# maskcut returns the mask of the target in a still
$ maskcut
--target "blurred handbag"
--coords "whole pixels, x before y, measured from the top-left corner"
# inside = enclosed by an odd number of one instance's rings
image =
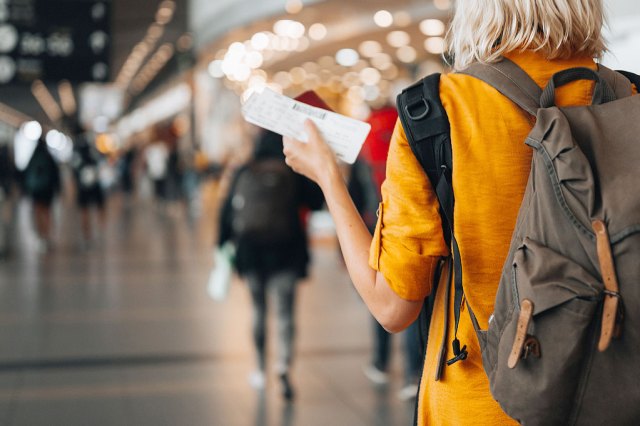
[[[227,242],[214,250],[214,263],[209,278],[207,286],[207,291],[210,297],[216,301],[224,301],[227,297],[233,276],[233,262],[235,254],[235,247],[231,242]]]

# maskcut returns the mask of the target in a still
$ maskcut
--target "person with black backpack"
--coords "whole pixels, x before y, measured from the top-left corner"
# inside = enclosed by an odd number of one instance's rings
[[[291,171],[285,164],[282,149],[282,137],[272,132],[262,132],[258,137],[252,159],[235,173],[227,198],[221,209],[218,245],[222,245],[231,240],[236,247],[234,265],[238,273],[247,280],[253,303],[253,338],[257,355],[257,370],[250,377],[251,386],[262,389],[265,384],[266,352],[267,296],[269,292],[275,293],[277,304],[278,342],[278,359],[275,368],[282,385],[282,394],[286,400],[294,399],[294,392],[290,379],[295,331],[295,299],[297,282],[307,276],[307,269],[310,258],[304,216],[307,211],[321,209],[324,201],[321,191],[315,184],[302,176]]]
[[[88,140],[88,136],[80,127],[76,133],[74,144],[74,152],[72,157],[71,164],[76,184],[76,194],[77,204],[80,209],[81,216],[82,244],[84,247],[88,246],[93,236],[92,230],[91,209],[93,206],[97,210],[99,224],[103,225],[105,221],[105,198],[104,191],[101,185],[99,173],[99,154],[91,145]]]
[[[39,238],[39,249],[46,252],[51,246],[51,228],[52,224],[51,209],[55,195],[60,191],[61,185],[59,169],[58,165],[48,149],[45,139],[41,137],[38,142],[24,172],[24,189],[26,194],[30,196],[33,202],[34,219],[36,231]]]
[[[602,33],[604,13],[601,0],[458,0],[447,43],[456,73],[431,76],[405,90],[397,101],[401,120],[392,139],[376,229],[372,237],[352,203],[333,154],[311,121],[306,124],[308,144],[285,138],[284,149],[289,166],[320,184],[333,217],[352,282],[374,316],[390,331],[400,331],[417,318],[429,293],[436,293],[415,421],[420,425],[567,425],[636,424],[640,416],[638,352],[639,339],[638,235],[640,203],[632,182],[637,183],[640,157],[637,141],[640,97],[630,95],[640,87],[637,77],[616,73],[595,62],[606,49]]]

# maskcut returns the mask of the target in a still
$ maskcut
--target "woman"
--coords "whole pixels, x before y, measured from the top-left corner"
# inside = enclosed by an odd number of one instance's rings
[[[294,391],[290,379],[295,333],[295,299],[297,282],[306,277],[309,260],[308,241],[302,213],[321,208],[324,201],[319,188],[307,179],[292,172],[284,163],[282,137],[272,132],[264,132],[259,135],[252,160],[237,171],[221,212],[219,246],[232,239],[236,247],[235,266],[239,274],[246,278],[253,302],[253,336],[257,357],[257,369],[250,377],[250,384],[259,390],[265,386],[267,328],[267,293],[274,292],[277,303],[278,340],[278,358],[275,368],[282,386],[282,395],[287,400],[294,399]],[[252,204],[246,197],[256,197],[255,193],[246,193],[238,188],[248,186],[240,182],[250,169],[261,169],[261,165],[268,168],[266,174],[254,175],[268,185],[274,184],[273,190],[291,196],[272,197],[272,191],[264,191],[271,200],[263,200],[260,195]],[[270,216],[266,210],[282,214],[273,221],[266,219],[274,234],[259,239],[256,234],[244,235],[238,223],[254,222],[251,218],[241,217],[245,214],[253,216],[261,215],[260,223]],[[255,206],[257,202],[263,206],[259,209],[248,206]],[[272,205],[270,201],[281,203],[280,207]],[[274,222],[284,224],[284,228]]]
[[[356,211],[339,174],[334,157],[312,123],[306,123],[311,142],[303,144],[285,138],[284,150],[289,166],[320,184],[336,224],[339,238],[352,281],[372,313],[387,330],[399,332],[417,317],[425,297],[430,293],[432,278],[438,260],[450,252],[443,239],[434,191],[409,147],[402,127],[398,124],[392,138],[377,227],[372,238]],[[496,290],[530,169],[531,151],[523,142],[534,122],[529,115],[484,82],[463,74],[443,75],[440,82],[440,97],[450,120],[453,157],[453,183],[456,203],[454,214],[455,232],[461,253],[466,301],[473,309],[481,328],[486,329],[493,306]],[[463,70],[474,62],[497,62],[504,56],[524,69],[540,87],[544,87],[553,74],[564,69],[576,67],[597,68],[593,58],[599,58],[606,48],[602,37],[603,9],[602,0],[458,0],[448,39],[455,70]],[[443,340],[444,286],[440,286],[437,293],[426,356],[418,410],[418,424],[483,425],[502,425],[514,423],[491,397],[487,378],[483,370],[480,350],[470,318],[464,305],[457,334],[460,341],[468,346],[468,359],[446,367],[440,381],[434,381],[438,344]],[[593,82],[578,81],[556,90],[556,104],[560,106],[590,104]],[[453,310],[449,310],[448,335],[453,335]],[[454,357],[448,344],[445,359]]]

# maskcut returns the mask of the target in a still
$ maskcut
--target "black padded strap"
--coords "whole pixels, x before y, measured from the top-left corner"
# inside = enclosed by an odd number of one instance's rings
[[[490,64],[476,63],[473,64],[461,72],[479,79],[490,85],[530,114],[535,116],[539,107],[542,90],[531,78],[526,72],[513,62],[506,58],[504,58],[498,62]]]
[[[450,130],[448,118],[439,98],[439,88],[440,74],[433,74],[405,89],[398,97],[397,104],[400,119],[404,129],[410,146],[434,188],[436,188],[441,170],[441,162],[450,167],[451,162],[449,134]]]
[[[452,182],[452,154],[448,116],[440,101],[439,92],[440,74],[433,74],[404,90],[398,97],[398,112],[410,146],[428,177],[435,191],[440,207],[440,214],[444,237],[448,245],[452,247],[453,257],[455,333],[453,344],[455,358],[446,362],[449,365],[459,360],[465,360],[467,355],[466,346],[461,348],[457,336],[462,301],[464,294],[462,284],[462,268],[459,248],[453,232],[454,226],[453,216],[454,202],[454,196]]]

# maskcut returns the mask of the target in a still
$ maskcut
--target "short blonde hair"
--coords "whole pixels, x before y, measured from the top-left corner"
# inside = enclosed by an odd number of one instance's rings
[[[453,65],[456,70],[462,70],[474,62],[492,63],[496,61],[503,55],[512,51],[529,49],[542,52],[548,59],[564,59],[576,56],[588,56],[599,59],[606,50],[606,46],[602,33],[602,28],[605,22],[602,0],[457,0],[455,13],[447,35],[448,51],[453,60]]]

